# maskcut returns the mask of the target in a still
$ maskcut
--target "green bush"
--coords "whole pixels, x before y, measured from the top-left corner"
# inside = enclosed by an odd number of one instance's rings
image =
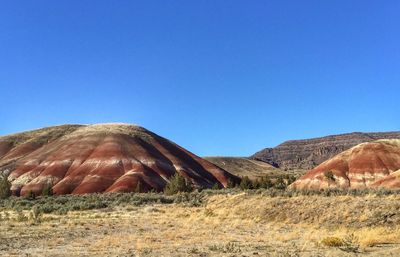
[[[6,175],[0,175],[0,199],[5,199],[11,196],[11,184]]]
[[[261,178],[254,181],[253,182],[253,188],[256,189],[262,188],[266,189],[274,187],[273,186],[273,184],[271,180],[268,176],[265,176]]]
[[[220,190],[221,189],[221,185],[219,183],[215,183],[211,189],[214,190]]]
[[[175,193],[182,192],[189,192],[193,191],[193,188],[190,182],[187,181],[183,176],[178,173],[174,173],[176,174],[170,178],[170,182],[167,185],[164,190],[165,194],[170,195],[177,194]]]
[[[42,190],[42,196],[52,196],[53,194],[52,186],[50,183],[45,185],[44,186]]]
[[[42,210],[36,206],[34,206],[31,211],[30,214],[30,218],[33,222],[37,224],[40,223],[41,223],[42,219]]]
[[[334,175],[332,171],[326,171],[325,170],[324,175],[327,179],[331,181],[335,181],[335,179]]]
[[[228,188],[235,188],[237,186],[237,182],[236,184],[235,181],[229,178],[228,180],[227,187]]]
[[[283,177],[281,176],[277,178],[274,184],[274,188],[283,190],[284,189],[288,186],[287,185]]]
[[[253,189],[253,182],[246,176],[242,178],[240,183],[239,185],[240,189],[244,190],[247,189]]]
[[[29,193],[24,197],[28,200],[35,200],[36,199],[36,195],[33,191],[29,191]]]
[[[297,177],[293,175],[288,175],[290,174],[286,175],[286,184],[289,185],[296,181]]]

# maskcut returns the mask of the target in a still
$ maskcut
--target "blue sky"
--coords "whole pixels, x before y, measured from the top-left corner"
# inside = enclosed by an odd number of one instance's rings
[[[306,138],[355,131],[387,131],[400,130],[400,14],[400,1],[350,1],[346,0],[316,1],[233,1],[220,0],[198,1],[177,0],[141,1],[52,1],[33,0],[29,1],[0,1],[0,135],[57,124],[76,123],[128,122],[138,124],[174,141],[199,155],[218,155],[247,156],[265,147],[277,145],[284,140]]]

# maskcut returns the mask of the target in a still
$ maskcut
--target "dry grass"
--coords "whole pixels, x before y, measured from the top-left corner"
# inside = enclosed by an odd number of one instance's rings
[[[400,242],[400,228],[398,227],[393,228],[383,227],[377,227],[373,228],[367,228],[359,229],[361,230],[355,232],[356,237],[357,236],[360,246],[365,248],[367,247],[371,247],[383,244],[392,244]]]
[[[284,171],[273,166],[265,162],[254,160],[248,158],[236,157],[203,157],[208,161],[222,168],[235,175],[242,177],[246,176],[253,180],[262,178],[263,177],[275,178],[290,175],[298,177],[306,172],[305,170],[298,170]]]
[[[287,174],[280,170],[267,163],[259,161],[252,160],[247,158],[235,157],[205,157],[205,159],[226,170],[235,175],[240,176],[247,176],[251,179],[255,179],[260,178],[267,175],[270,176],[277,176]]]
[[[388,213],[395,202],[400,202],[399,196],[371,196],[353,197],[349,196],[329,197],[320,196],[272,197],[242,193],[208,196],[200,206],[193,206],[185,204],[158,204],[152,203],[142,206],[119,205],[110,209],[67,212],[65,216],[53,214],[44,214],[38,224],[29,220],[16,220],[17,212],[3,209],[1,213],[0,238],[0,256],[6,256],[189,256],[357,256],[364,255],[373,256],[396,256],[399,250],[400,236],[400,224],[397,219],[384,221],[378,212]],[[384,222],[377,223],[375,215]],[[25,215],[29,216],[29,211],[25,211]]]

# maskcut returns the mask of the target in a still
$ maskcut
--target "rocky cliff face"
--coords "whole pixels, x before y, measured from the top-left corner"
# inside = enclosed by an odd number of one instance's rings
[[[290,187],[294,189],[312,189],[341,188],[341,189],[352,188],[357,189],[378,187],[393,188],[400,188],[400,139],[386,139],[360,144],[347,150],[324,162],[308,172],[293,183]]]
[[[274,166],[283,169],[311,169],[339,153],[361,143],[373,141],[379,139],[400,139],[400,132],[365,133],[357,132],[353,133],[343,134],[303,140],[295,140],[287,141],[273,148],[267,148],[262,150],[251,156],[252,159],[263,161],[269,163]]]
[[[229,180],[238,181],[237,177],[186,150],[172,142],[153,133],[141,127],[127,124],[99,124],[90,126],[68,125],[53,127],[4,137],[0,137],[0,172],[9,174],[9,179],[12,183],[13,194],[22,195],[32,192],[39,195],[45,186],[51,186],[55,194],[82,194],[100,192],[126,192],[139,190],[143,192],[153,189],[160,192],[168,182],[169,178],[177,172],[185,177],[196,186],[205,187],[211,187],[215,185],[226,186]]]

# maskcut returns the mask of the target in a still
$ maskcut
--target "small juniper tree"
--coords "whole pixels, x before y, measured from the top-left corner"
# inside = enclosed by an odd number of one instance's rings
[[[274,186],[274,188],[279,189],[285,189],[287,186],[283,177],[281,176],[279,176],[276,180]]]
[[[11,184],[6,175],[0,174],[0,199],[4,199],[7,198],[11,196]]]
[[[52,186],[51,183],[46,183],[43,188],[42,191],[42,196],[52,196],[53,194]]]
[[[141,193],[142,188],[142,184],[141,180],[138,180],[137,185],[136,183],[135,193]]]
[[[332,171],[326,171],[325,170],[324,175],[327,179],[331,181],[335,181],[335,179],[334,175]]]
[[[246,176],[242,178],[240,183],[239,186],[242,190],[248,189],[252,189],[253,187],[253,182],[249,179],[250,178]]]
[[[221,185],[219,183],[215,183],[212,188],[212,190],[217,190],[221,189]]]
[[[273,185],[272,181],[271,180],[268,176],[263,176],[265,177],[261,177],[261,178],[254,181],[253,182],[253,188],[255,189],[259,188],[263,188],[267,189],[272,187]]]
[[[289,185],[296,181],[297,177],[293,175],[289,175],[288,174],[287,178],[286,182],[287,180],[287,185]]]
[[[227,188],[233,188],[237,186],[237,182],[236,184],[235,181],[230,178],[229,177],[227,184]]]
[[[33,191],[29,191],[27,195],[24,197],[28,200],[35,200],[36,199],[36,195]]]
[[[170,178],[170,179],[169,183],[167,185],[164,190],[165,194],[170,195],[175,194],[179,192],[189,192],[193,191],[193,187],[191,183],[188,181],[181,175],[177,172]]]

